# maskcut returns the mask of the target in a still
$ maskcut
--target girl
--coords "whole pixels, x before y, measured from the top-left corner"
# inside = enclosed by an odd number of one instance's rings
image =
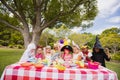
[[[81,61],[83,59],[83,55],[84,54],[80,53],[80,49],[78,45],[74,45],[73,48],[73,53],[74,51],[73,56],[73,61]]]
[[[67,45],[65,46],[63,46],[61,50],[62,51],[64,52],[61,54],[62,59],[65,61],[71,61],[72,57],[73,50],[71,46]]]
[[[96,41],[93,48],[92,57],[91,57],[93,61],[99,62],[101,65],[105,67],[105,60],[110,61],[110,57],[108,49],[107,48],[107,53],[105,53],[102,47],[98,38],[99,37],[96,37]]]
[[[42,59],[46,58],[45,57],[43,53],[43,49],[40,45],[39,47],[38,45],[35,57],[38,59],[38,58]]]
[[[81,47],[84,58],[85,63],[86,62],[91,61],[91,59],[92,53],[90,51],[89,53],[88,46],[83,46]]]
[[[52,57],[51,46],[46,46],[45,51],[45,59],[50,60],[51,60]]]

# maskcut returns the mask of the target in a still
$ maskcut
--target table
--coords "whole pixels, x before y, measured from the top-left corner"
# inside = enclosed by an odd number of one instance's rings
[[[67,80],[118,80],[117,75],[116,73],[108,69],[101,66],[100,65],[99,69],[93,70],[95,69],[76,69],[68,68],[64,71],[60,71],[55,68],[51,67],[48,67],[46,66],[41,69],[38,69],[33,66],[27,67],[28,68],[22,67],[21,67],[19,63],[15,63],[15,64],[10,65],[6,67],[2,75],[1,80],[64,80],[62,79]]]

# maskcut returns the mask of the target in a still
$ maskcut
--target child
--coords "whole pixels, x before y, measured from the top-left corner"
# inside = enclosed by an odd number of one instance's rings
[[[91,59],[92,53],[88,51],[88,46],[83,46],[81,47],[84,58],[85,63],[86,62],[91,61]]]
[[[37,47],[35,58],[36,56],[37,59],[41,58],[39,59],[44,59],[45,57],[43,53],[43,48],[40,46]]]
[[[35,55],[36,45],[34,43],[30,43],[27,48],[23,55],[22,56],[20,60],[20,62],[28,62],[26,61],[34,62],[35,60]]]
[[[51,60],[52,57],[51,46],[46,46],[45,51],[45,59],[50,60]]]
[[[83,53],[80,53],[80,49],[78,45],[73,45],[73,53],[74,51],[73,56],[73,61],[81,61],[83,58]]]
[[[73,50],[71,46],[68,45],[64,46],[63,46],[61,50],[61,51],[65,52],[61,54],[61,56],[64,61],[71,61],[72,57]]]
[[[107,49],[107,53],[105,53],[103,48],[102,47],[98,38],[99,37],[96,37],[96,41],[93,48],[92,57],[91,57],[93,61],[99,62],[102,66],[106,67],[105,64],[105,60],[110,61],[110,57],[109,52]]]
[[[58,44],[54,44],[54,49],[52,57],[52,61],[56,61],[55,60],[60,58],[61,54],[61,52],[60,52]]]

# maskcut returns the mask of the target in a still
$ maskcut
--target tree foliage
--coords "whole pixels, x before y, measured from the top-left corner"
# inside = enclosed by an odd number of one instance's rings
[[[5,46],[15,47],[19,46],[23,47],[24,43],[23,38],[19,32],[14,30],[10,28],[7,28],[3,26],[1,26],[0,29],[0,45]]]
[[[97,10],[96,0],[0,0],[0,23],[4,24],[6,26],[14,29],[20,31],[24,39],[24,42],[26,46],[31,42],[32,42],[36,44],[40,41],[39,40],[40,36],[43,30],[48,27],[50,28],[54,27],[57,23],[63,23],[67,25],[68,25],[69,28],[76,26],[84,25],[83,24],[82,22],[86,21],[89,23],[91,23],[92,19],[93,21],[95,17],[96,16],[98,11]],[[85,27],[87,26],[83,26],[81,27]],[[31,27],[31,31],[30,33],[30,29]]]
[[[110,29],[106,29],[105,32],[104,30],[100,36],[100,40],[103,46],[103,47],[107,47],[110,48],[113,53],[116,53],[116,51],[119,51],[120,47],[120,29],[118,28],[112,28]]]
[[[59,28],[55,28],[52,30],[54,33],[55,37],[60,38],[58,39],[63,38],[64,38],[70,35],[71,34],[71,30],[64,24],[62,24]]]
[[[81,33],[74,33],[72,34],[68,37],[81,47],[82,46],[86,44],[91,48],[92,48],[95,40],[95,38],[94,40],[95,36],[91,34],[87,33],[79,34]]]

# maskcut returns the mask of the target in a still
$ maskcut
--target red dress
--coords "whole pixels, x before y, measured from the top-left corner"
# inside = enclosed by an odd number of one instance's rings
[[[43,54],[42,53],[38,53],[34,56],[37,58],[45,59],[43,58],[45,58]]]

